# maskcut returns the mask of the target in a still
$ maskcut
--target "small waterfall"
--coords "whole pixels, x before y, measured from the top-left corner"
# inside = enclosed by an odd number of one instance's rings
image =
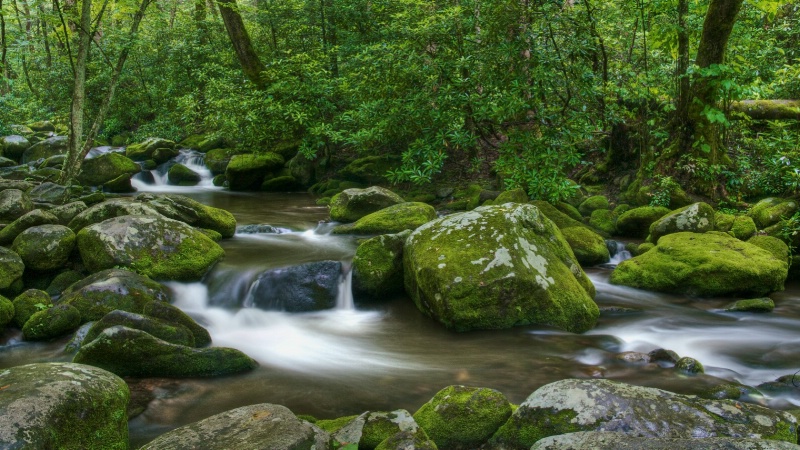
[[[632,257],[631,253],[627,250],[623,242],[609,240],[607,242],[611,257],[608,264],[612,265],[616,265]]]
[[[336,309],[344,311],[351,311],[355,310],[354,301],[352,291],[352,274],[353,272],[351,263],[343,263],[342,266],[343,272],[342,279],[339,284],[336,302]]]
[[[213,188],[213,175],[209,169],[205,166],[204,161],[205,155],[197,151],[189,149],[181,149],[178,155],[169,161],[160,165],[154,169],[149,171],[144,171],[136,175],[132,180],[132,185],[140,191],[161,191],[184,190],[198,188]],[[176,164],[182,164],[196,173],[200,176],[200,180],[196,186],[179,186],[169,185],[168,178],[169,169]]]

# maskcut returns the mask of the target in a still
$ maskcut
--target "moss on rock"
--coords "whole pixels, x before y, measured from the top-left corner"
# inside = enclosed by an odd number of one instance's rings
[[[401,233],[377,236],[364,241],[359,244],[353,259],[353,290],[356,295],[363,294],[370,297],[379,298],[401,292],[403,291],[403,260],[402,253],[405,240],[410,234],[410,230]]]
[[[115,152],[111,152],[99,156],[95,158],[87,159],[82,163],[80,172],[78,176],[78,180],[82,185],[89,186],[101,186],[121,176],[126,176],[129,178],[141,170],[138,164],[129,158],[121,154]]]
[[[201,180],[201,175],[181,163],[172,165],[169,170],[167,175],[169,184],[183,186],[193,186],[198,184]]]
[[[14,325],[21,329],[30,318],[36,313],[51,307],[53,304],[51,298],[46,292],[35,289],[29,289],[14,298],[13,303],[15,312],[13,321]]]
[[[144,305],[142,312],[145,315],[159,319],[174,324],[180,325],[187,328],[192,333],[195,347],[204,347],[210,345],[212,340],[208,331],[188,315],[180,309],[164,301],[152,301]]]
[[[605,241],[601,236],[585,227],[569,227],[561,229],[563,235],[569,245],[578,261],[583,266],[590,266],[604,263],[609,261],[610,257],[609,251]]]
[[[771,298],[765,297],[760,298],[739,300],[732,303],[725,307],[724,310],[730,312],[757,312],[762,313],[771,312],[775,306],[774,302]]]
[[[41,225],[26,229],[15,238],[11,249],[20,256],[28,270],[46,271],[60,268],[65,265],[75,246],[76,238],[72,230],[62,225]]]
[[[0,294],[0,330],[2,330],[13,320],[15,313],[13,302]]]
[[[646,206],[631,209],[619,216],[616,223],[617,231],[620,235],[625,237],[644,238],[648,235],[650,225],[671,211],[667,208],[659,206]]]
[[[770,197],[762,200],[757,203],[748,211],[748,215],[752,217],[758,229],[764,229],[779,222],[783,218],[788,217],[798,210],[798,205],[796,201]]]
[[[96,338],[106,329],[119,325],[143,331],[159,339],[173,344],[191,347],[195,347],[195,342],[194,337],[190,330],[184,326],[179,324],[172,324],[157,318],[142,315],[130,312],[118,310],[115,310],[110,312],[93,324],[86,334],[82,345],[92,342]]]
[[[436,218],[436,210],[428,204],[416,202],[403,202],[369,214],[359,219],[353,224],[339,226],[333,229],[333,234],[379,234],[398,233],[407,230],[412,230]]]
[[[746,241],[749,244],[754,245],[767,251],[774,255],[778,260],[790,262],[790,250],[787,244],[780,239],[772,236],[760,235],[752,237]]]
[[[0,231],[0,245],[7,245],[13,243],[15,238],[24,231],[29,228],[41,225],[52,224],[58,223],[58,218],[49,212],[41,209],[34,209],[15,220],[9,224]]]
[[[363,217],[380,210],[397,204],[404,203],[403,198],[388,189],[376,186],[373,186],[365,189],[346,189],[332,197],[330,204],[330,215],[332,220],[345,223],[357,221]]]
[[[259,190],[264,179],[267,173],[273,172],[283,167],[285,161],[281,155],[271,152],[256,154],[242,154],[232,156],[226,168],[225,173],[231,190]]]
[[[578,207],[578,209],[582,216],[586,217],[591,215],[593,211],[602,209],[605,210],[609,209],[610,205],[608,199],[603,195],[594,195],[584,200]]]
[[[522,188],[518,188],[514,189],[501,192],[494,201],[494,204],[501,205],[509,202],[516,203],[526,203],[530,200],[527,194]]]
[[[616,224],[615,226],[616,217],[613,212],[606,209],[597,209],[590,214],[589,225],[598,230],[610,236],[616,234]]]
[[[185,196],[170,194],[163,195],[141,194],[135,198],[151,207],[166,217],[183,222],[194,227],[213,230],[219,233],[224,238],[231,238],[236,233],[236,220],[233,214],[223,209],[205,205],[195,200]]]
[[[21,279],[24,272],[25,266],[23,261],[18,254],[4,247],[0,247],[0,291],[4,291],[8,289],[16,282]]]
[[[81,313],[74,307],[67,304],[60,304],[37,312],[36,311],[25,324],[22,329],[25,339],[30,340],[47,340],[57,338],[73,331],[79,327],[81,323]]]
[[[694,204],[677,209],[663,216],[651,224],[649,230],[650,240],[655,243],[663,236],[668,234],[685,231],[698,233],[702,233],[714,230],[715,224],[715,212],[711,206],[702,202]]]

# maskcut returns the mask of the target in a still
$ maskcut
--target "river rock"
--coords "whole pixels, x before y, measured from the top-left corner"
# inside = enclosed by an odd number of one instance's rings
[[[201,349],[172,344],[157,338],[143,331],[120,326],[116,326],[106,329],[90,342],[82,344],[73,361],[102,368],[120,376],[147,377],[211,377],[239,373],[251,370],[258,366],[257,362],[238,350],[224,347],[211,347]]]
[[[533,205],[509,205],[480,207],[470,212],[456,214],[435,220],[416,229],[406,241],[404,248],[404,273],[406,290],[420,310],[446,326],[461,331],[476,329],[496,329],[533,323],[547,324],[573,332],[583,332],[593,327],[599,315],[597,305],[593,302],[594,286],[580,267],[558,228]]]
[[[771,236],[761,235],[756,235],[745,241],[749,244],[756,246],[772,253],[777,259],[789,262],[792,260],[790,258],[791,252],[787,244],[779,238]]]
[[[720,231],[727,232],[738,239],[745,241],[752,237],[758,230],[752,218],[746,215],[734,215],[717,212],[715,215],[715,230]]]
[[[332,220],[340,222],[354,222],[367,215],[380,210],[397,204],[404,203],[402,197],[387,189],[377,186],[373,186],[365,189],[347,189],[337,194],[331,199],[330,208],[330,215]]]
[[[213,149],[207,152],[204,159],[204,163],[213,174],[216,175],[224,174],[227,167],[233,155],[233,150],[221,148]]]
[[[57,223],[63,225],[67,225],[79,214],[89,208],[87,206],[83,201],[75,201],[53,208],[48,211],[57,218]]]
[[[429,439],[423,429],[419,428],[417,432],[406,431],[402,431],[386,439],[377,446],[374,450],[437,450],[438,448],[434,442]]]
[[[2,151],[2,155],[19,163],[25,150],[27,150],[31,145],[31,144],[26,137],[19,135],[11,135],[0,138],[0,148]]]
[[[39,225],[27,229],[18,235],[14,240],[12,248],[22,259],[27,269],[39,271],[46,271],[60,268],[66,264],[72,251],[75,247],[76,237],[72,230],[62,225]]]
[[[13,321],[14,325],[21,329],[30,318],[36,313],[51,307],[53,304],[49,295],[44,291],[33,289],[29,289],[14,298],[13,302],[15,314]]]
[[[0,385],[3,389],[0,399],[0,447],[10,449],[89,449],[128,450],[128,427],[126,410],[129,398],[129,389],[122,379],[106,371],[97,368],[71,363],[37,363],[0,370]]]
[[[44,182],[37,186],[32,188],[28,193],[34,203],[45,203],[55,205],[62,205],[68,198],[75,196],[79,196],[83,190],[81,186],[72,186],[70,187],[50,182]]]
[[[157,217],[163,216],[154,208],[146,204],[120,199],[115,199],[99,203],[92,206],[77,215],[69,222],[68,226],[76,233],[77,233],[87,226],[120,216],[135,215],[143,215]]]
[[[297,418],[287,407],[263,403],[230,410],[173,430],[162,435],[144,446],[139,450],[182,450],[190,448],[202,448],[206,450],[251,449],[286,450],[300,450],[325,449],[329,448],[330,435],[313,424]]]
[[[409,412],[401,409],[390,412],[366,412],[356,417],[333,434],[334,441],[344,444],[358,444],[358,448],[374,449],[385,440],[403,431],[417,433],[422,430]]]
[[[127,147],[125,152],[127,157],[134,161],[144,161],[153,159],[153,154],[157,149],[162,148],[171,149],[175,148],[175,142],[160,138],[151,137],[140,143],[132,144]]]
[[[219,232],[223,238],[230,238],[236,233],[236,220],[232,214],[225,210],[205,205],[188,197],[177,195],[163,195],[141,194],[137,197],[137,201],[143,202],[168,218],[181,221],[195,227],[213,230]]]
[[[752,206],[748,212],[748,216],[752,217],[758,229],[763,229],[776,224],[784,218],[792,216],[798,209],[797,201],[778,198],[770,197],[762,200]]]
[[[201,180],[201,175],[184,165],[179,163],[173,165],[168,172],[168,180],[169,184],[183,186],[193,186],[198,184]]]
[[[398,233],[405,230],[413,230],[437,217],[435,209],[426,203],[416,202],[403,202],[369,214],[359,219],[355,223],[337,226],[333,230],[333,234],[367,234]]]
[[[19,255],[12,251],[4,247],[0,247],[0,291],[6,290],[22,277],[25,267],[23,262]]]
[[[586,216],[587,217],[591,215],[593,211],[598,210],[608,210],[610,205],[608,199],[603,195],[595,195],[585,199],[578,207],[578,209],[582,216]]]
[[[401,163],[400,157],[395,155],[385,155],[371,155],[356,159],[347,164],[348,165],[338,171],[337,175],[342,179],[366,185],[373,185],[386,182],[385,175],[388,171],[397,168]]]
[[[267,152],[262,154],[245,154],[232,156],[225,170],[230,189],[239,191],[244,190],[259,190],[265,177],[269,173],[274,173],[283,167],[285,161],[281,155],[271,152]]]
[[[129,158],[119,153],[113,152],[109,152],[101,155],[95,158],[87,159],[82,163],[81,171],[78,175],[78,181],[82,184],[88,186],[102,186],[111,181],[123,175],[128,178],[141,171],[139,165]]]
[[[768,297],[764,297],[760,298],[738,300],[724,307],[724,310],[728,312],[755,312],[764,313],[773,311],[775,305],[773,300]]]
[[[73,270],[64,270],[56,275],[48,285],[45,290],[52,298],[60,297],[63,291],[73,284],[85,279],[86,274]]]
[[[126,311],[119,310],[115,310],[110,312],[94,323],[85,336],[82,345],[91,342],[101,334],[104,330],[118,325],[146,332],[154,337],[173,344],[191,347],[195,346],[194,336],[189,329],[182,325],[169,323],[160,319]]]
[[[34,206],[30,198],[26,193],[16,189],[7,189],[0,192],[0,222],[8,223],[17,219],[23,215],[33,210]]]
[[[353,259],[353,276],[352,283],[354,295],[360,294],[375,298],[379,298],[403,292],[403,248],[406,238],[412,233],[407,230],[401,233],[382,235],[368,239],[360,243]]]
[[[143,312],[144,315],[162,320],[171,324],[179,325],[185,327],[192,333],[195,347],[204,347],[210,345],[212,341],[208,331],[180,309],[166,302],[160,301],[154,301],[144,305]]]
[[[730,400],[711,400],[677,394],[653,388],[635,386],[609,380],[599,379],[582,380],[567,379],[545,385],[531,394],[492,438],[491,444],[506,449],[528,449],[539,440],[551,436],[580,431],[596,431],[621,432],[642,437],[687,439],[716,437],[755,438],[796,442],[797,420],[790,414],[751,404]]]
[[[609,236],[616,234],[616,216],[611,210],[599,209],[592,212],[588,222],[590,226]]]
[[[583,266],[590,266],[605,263],[610,260],[610,254],[605,241],[600,235],[586,227],[581,226],[561,228],[561,231],[564,238],[572,250],[578,262]]]
[[[81,324],[81,314],[76,308],[68,304],[60,304],[34,313],[25,323],[22,329],[25,340],[49,340],[62,336],[71,332],[78,328]]]
[[[270,310],[280,310],[290,312],[299,312],[329,309],[335,306],[342,270],[341,263],[337,261],[322,261],[266,271],[259,276],[252,286],[250,293],[253,305],[260,308]]]
[[[28,124],[28,126],[32,131],[37,132],[55,132],[56,130],[54,124],[47,120],[39,121]]]
[[[478,448],[484,443],[508,420],[512,413],[510,404],[503,394],[493,389],[461,386],[450,386],[440,391],[414,414],[414,418],[440,449],[466,450]]]
[[[650,232],[649,241],[656,243],[660,237],[665,235],[683,231],[702,233],[713,230],[715,226],[715,213],[712,207],[706,203],[701,202],[677,209],[655,221],[650,227]]]
[[[800,450],[800,446],[788,442],[748,438],[717,437],[701,438],[658,438],[633,436],[629,434],[621,433],[597,431],[578,432],[548,437],[536,442],[530,450],[639,450],[643,449],[654,450],[673,450],[677,449],[690,450]]]
[[[78,233],[78,247],[84,263],[89,270],[94,272],[114,267],[125,267],[155,279],[185,281],[199,280],[224,254],[223,249],[206,235],[184,223],[163,217],[132,215],[112,218],[86,227]]]
[[[640,238],[644,238],[648,235],[650,226],[655,222],[670,212],[668,208],[657,206],[645,206],[631,209],[618,216],[616,224],[617,231],[622,237]]]
[[[13,302],[0,294],[0,330],[3,330],[13,320],[15,313]]]
[[[21,163],[24,164],[53,156],[66,154],[68,137],[66,136],[54,136],[33,145],[24,151],[21,158]]]
[[[741,241],[722,232],[695,233],[681,232],[663,236],[654,249],[619,264],[610,277],[611,283],[629,286],[647,290],[705,297],[733,295],[742,296],[759,296],[782,290],[788,269],[787,260],[780,260],[771,253],[756,246]]]
[[[118,269],[108,269],[94,274],[72,285],[63,292],[59,303],[73,305],[80,311],[83,323],[100,319],[113,310],[123,310],[140,314],[144,312],[145,306],[152,302],[167,302],[169,298],[168,291],[160,284],[147,277],[128,270]]]

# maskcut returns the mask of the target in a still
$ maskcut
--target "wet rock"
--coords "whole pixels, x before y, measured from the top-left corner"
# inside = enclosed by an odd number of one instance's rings
[[[405,431],[400,432],[388,438],[379,444],[374,450],[437,450],[438,448],[435,443],[428,438],[424,430],[421,427],[417,432]]]
[[[181,221],[195,227],[213,230],[221,234],[223,238],[232,237],[236,231],[236,221],[233,214],[225,210],[205,205],[188,197],[177,195],[164,195],[142,194],[137,196],[137,200],[145,203],[156,210],[161,214],[168,218]]]
[[[50,209],[48,212],[57,218],[57,223],[63,225],[67,225],[79,214],[88,208],[84,202],[80,201],[76,201]]]
[[[598,210],[609,210],[609,201],[605,196],[601,195],[594,195],[584,200],[578,207],[578,209],[582,216],[586,216],[587,217],[591,215],[593,211]]]
[[[80,281],[85,278],[85,274],[74,270],[65,270],[54,277],[45,290],[51,297],[59,297],[63,291],[73,284]]]
[[[2,330],[13,320],[15,313],[13,302],[0,294],[0,330]]]
[[[158,165],[165,163],[173,158],[177,157],[181,152],[176,148],[169,148],[161,147],[154,150],[152,154],[152,160]]]
[[[3,389],[0,399],[0,447],[12,449],[20,448],[43,449],[93,449],[128,450],[128,429],[126,409],[129,398],[129,389],[122,379],[104,370],[79,364],[63,363],[38,363],[0,370],[0,385]]]
[[[512,412],[509,402],[503,394],[493,389],[458,386],[450,386],[441,390],[412,416],[437,446],[444,449],[463,450],[478,448],[492,436],[509,418]]]
[[[82,164],[81,170],[78,176],[78,181],[82,184],[88,186],[102,186],[122,176],[129,178],[135,174],[141,171],[139,165],[129,158],[119,153],[111,152],[99,156],[95,158],[85,160]]]
[[[285,161],[281,155],[271,152],[267,152],[262,154],[245,154],[232,156],[225,170],[230,189],[238,191],[245,190],[259,190],[266,175],[276,171],[283,167]]]
[[[115,217],[133,215],[143,215],[157,217],[161,217],[161,215],[156,209],[149,205],[120,199],[116,199],[95,204],[84,211],[78,214],[69,222],[68,226],[76,233],[86,227]]]
[[[293,176],[289,175],[281,175],[273,177],[266,177],[261,186],[260,190],[266,192],[289,192],[298,190],[301,186]]]
[[[2,151],[2,155],[18,162],[20,161],[23,154],[31,145],[31,144],[26,137],[19,135],[11,135],[0,138],[0,148]]]
[[[49,308],[53,305],[51,298],[46,292],[35,289],[29,289],[14,298],[13,302],[15,314],[13,320],[13,324],[19,328],[22,329],[26,322],[36,313]]]
[[[204,234],[184,223],[161,216],[156,217],[150,216],[132,215],[112,218],[86,227],[78,233],[78,246],[83,262],[89,270],[94,272],[114,267],[125,267],[155,279],[186,281],[199,280],[225,254],[220,246]]]
[[[387,189],[377,186],[373,186],[365,189],[346,189],[332,198],[330,205],[330,214],[332,220],[345,223],[354,222],[369,214],[397,204],[404,203],[402,197]]]
[[[728,400],[710,400],[676,394],[658,389],[634,386],[608,380],[586,380],[566,379],[543,386],[530,395],[513,414],[509,420],[492,438],[492,445],[509,449],[527,449],[541,439],[561,434],[582,431],[622,432],[643,437],[676,439],[722,437],[744,438],[749,437],[796,442],[797,420],[787,413],[755,405]]]
[[[358,444],[359,449],[374,449],[387,439],[403,431],[418,433],[421,429],[409,412],[401,409],[390,412],[366,412],[352,419],[345,425],[332,434],[334,441],[343,444]]]
[[[201,180],[201,175],[182,164],[175,164],[168,170],[168,180],[169,184],[183,186],[193,186],[198,184]]]
[[[172,344],[193,347],[195,346],[194,336],[189,329],[182,325],[169,323],[160,319],[130,312],[118,310],[110,312],[94,323],[94,325],[87,332],[82,345],[91,342],[106,329],[119,325],[134,329],[143,331],[157,338]]]
[[[581,226],[561,228],[562,235],[571,248],[578,262],[584,267],[601,264],[608,262],[611,257],[604,239],[600,235],[585,227]]]
[[[219,175],[224,174],[227,167],[232,157],[234,152],[228,149],[219,148],[210,150],[206,155],[204,161],[209,170],[215,175]]]
[[[645,353],[630,351],[632,352],[625,352],[615,355],[615,358],[619,361],[629,364],[638,365],[642,365],[650,363],[651,359],[649,355]]]
[[[175,143],[172,141],[160,138],[151,137],[140,143],[129,145],[126,149],[126,156],[134,161],[143,161],[153,159],[153,153],[160,148],[171,149],[175,148]]]
[[[25,340],[47,340],[56,338],[67,334],[73,331],[79,327],[81,323],[81,313],[74,307],[67,304],[61,304],[34,313],[26,322],[22,329]]]
[[[24,272],[25,267],[23,262],[19,255],[12,251],[4,247],[0,247],[0,290],[4,291],[14,284],[18,280],[20,280]]]
[[[34,209],[34,206],[29,196],[24,192],[17,189],[7,189],[0,192],[0,222],[11,222]]]
[[[62,225],[39,225],[25,230],[14,239],[12,250],[21,257],[27,270],[46,271],[63,267],[66,263],[75,246],[76,237],[72,230]]]
[[[648,353],[651,361],[659,363],[665,363],[670,365],[674,365],[680,358],[676,352],[661,348],[660,349],[656,349]]]
[[[243,234],[280,234],[287,233],[291,232],[291,230],[284,228],[275,227],[270,225],[264,224],[250,224],[252,225],[237,226],[235,232]]]
[[[452,215],[432,221],[415,230],[406,241],[404,248],[404,272],[406,292],[412,297],[418,309],[448,327],[461,331],[476,329],[497,329],[532,323],[546,324],[570,331],[581,332],[593,327],[600,312],[593,301],[594,287],[577,262],[572,251],[554,224],[533,205],[507,205],[480,207],[470,212]]]
[[[654,291],[693,295],[703,297],[733,295],[762,295],[782,290],[789,266],[785,260],[780,260],[771,253],[758,247],[741,241],[721,232],[695,233],[681,232],[663,236],[654,249],[619,264],[612,274],[610,280],[614,284],[619,284]]]
[[[69,197],[80,195],[82,192],[82,188],[78,186],[69,187],[50,182],[44,182],[37,186],[32,188],[28,193],[31,198],[34,202],[51,204],[56,205],[62,205]]]
[[[410,230],[401,233],[382,235],[365,240],[359,244],[353,259],[353,294],[377,298],[403,292],[403,248],[406,238],[411,234]]]
[[[23,153],[20,162],[24,164],[53,156],[66,154],[68,136],[54,136],[37,143],[26,149]]]
[[[693,358],[689,357],[681,357],[676,363],[674,369],[682,373],[690,375],[703,374],[704,372],[704,366],[700,362]]]
[[[12,243],[16,237],[24,231],[32,227],[50,224],[57,224],[58,218],[49,212],[41,209],[34,209],[9,224],[0,231],[0,245],[7,245]]]
[[[730,304],[724,308],[725,311],[732,312],[770,312],[775,308],[774,301],[770,298],[764,297],[762,298],[739,300]]]
[[[210,345],[212,341],[208,331],[180,309],[166,302],[160,301],[154,301],[146,304],[143,309],[143,314],[155,318],[160,319],[169,323],[182,326],[186,328],[192,333],[195,347],[204,347]]]
[[[320,261],[278,269],[269,270],[261,274],[255,282],[251,289],[251,295],[253,306],[269,310],[280,310],[290,312],[299,312],[320,310],[333,308],[336,304],[336,299],[342,270],[341,263],[337,261]]]
[[[437,217],[435,209],[428,204],[417,202],[403,202],[369,214],[359,219],[355,223],[337,226],[333,230],[333,234],[381,234],[398,233],[407,230],[413,230]]]
[[[234,409],[179,428],[164,434],[142,447],[140,450],[181,450],[189,448],[202,448],[208,450],[248,449],[297,450],[325,449],[329,447],[330,436],[325,432],[314,425],[297,418],[290,410],[283,406],[263,403]]]
[[[715,226],[715,212],[711,206],[703,202],[699,202],[673,211],[657,220],[650,227],[650,235],[649,240],[655,244],[661,236],[683,231],[702,233],[713,230]]]
[[[772,236],[760,235],[756,235],[747,240],[747,243],[754,245],[768,251],[774,255],[777,259],[790,262],[790,250],[787,244],[780,239]]]
[[[659,450],[673,450],[677,449],[694,450],[793,450],[800,449],[800,446],[786,442],[751,438],[729,437],[712,437],[695,439],[689,438],[677,439],[645,437],[634,436],[623,433],[596,431],[571,433],[545,438],[537,442],[530,450],[638,450],[642,449]]]
[[[760,201],[751,207],[748,214],[754,221],[758,229],[763,229],[778,223],[785,217],[789,217],[798,210],[798,205],[796,201],[770,197]]]

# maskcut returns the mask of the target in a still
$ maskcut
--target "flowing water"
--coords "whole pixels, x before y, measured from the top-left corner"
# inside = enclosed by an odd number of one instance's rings
[[[168,283],[176,304],[209,328],[215,345],[238,348],[257,360],[261,367],[247,374],[213,379],[148,380],[155,399],[130,425],[132,446],[140,445],[168,430],[232,408],[260,402],[283,404],[298,414],[310,414],[320,418],[331,418],[373,410],[404,408],[413,412],[442,388],[453,383],[489,387],[502,391],[512,402],[519,403],[540,386],[566,377],[602,377],[684,393],[699,393],[723,379],[756,385],[800,369],[800,289],[794,285],[772,296],[777,308],[770,314],[726,313],[721,308],[732,299],[697,299],[653,293],[612,285],[607,282],[614,265],[626,256],[620,251],[608,265],[586,270],[598,290],[596,301],[604,311],[596,328],[580,336],[543,326],[528,326],[499,331],[451,332],[419,313],[405,294],[370,303],[354,301],[349,288],[349,264],[358,243],[353,237],[326,235],[327,208],[316,206],[312,197],[302,194],[233,193],[204,185],[190,189],[151,184],[138,186],[146,190],[184,193],[202,202],[232,211],[239,225],[261,224],[272,226],[246,230],[221,243],[227,255],[201,283]],[[253,282],[265,270],[324,260],[343,261],[343,271],[336,308],[312,313],[289,313],[245,307]],[[0,342],[0,368],[37,361],[64,361],[70,358],[61,352],[64,342],[43,344],[22,342],[18,335],[8,334]],[[645,352],[662,347],[703,362],[707,375],[688,377],[654,364],[634,364],[621,361],[618,354],[627,351]],[[755,397],[750,400],[775,407],[788,408],[800,405],[800,397],[786,394],[770,397]]]

